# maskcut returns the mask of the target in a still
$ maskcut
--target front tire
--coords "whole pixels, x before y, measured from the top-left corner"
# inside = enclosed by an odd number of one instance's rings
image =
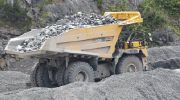
[[[134,55],[130,55],[126,56],[124,58],[120,59],[116,67],[116,74],[120,74],[130,72],[136,72],[143,71],[143,67],[142,63],[139,58]]]

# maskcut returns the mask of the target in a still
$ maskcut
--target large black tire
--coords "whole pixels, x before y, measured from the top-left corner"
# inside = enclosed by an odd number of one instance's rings
[[[41,64],[39,67],[39,69],[37,73],[37,82],[39,86],[40,87],[44,87],[53,88],[57,86],[56,84],[51,84],[51,82],[49,78],[48,71],[48,67],[47,69],[45,64]]]
[[[39,63],[36,63],[32,68],[30,75],[30,80],[32,88],[33,87],[38,87],[37,80],[37,72],[39,68]]]
[[[139,58],[134,55],[130,55],[126,56],[119,60],[119,61],[116,67],[116,74],[120,74],[130,72],[134,72],[143,71],[143,67],[142,63]]]
[[[58,86],[60,86],[64,85],[64,78],[66,67],[64,63],[58,70],[56,73],[56,80],[58,84]]]
[[[64,83],[67,84],[80,81],[83,82],[94,82],[94,73],[93,69],[88,63],[84,62],[75,62],[71,64],[70,65],[68,68],[67,70],[66,68],[64,79]]]

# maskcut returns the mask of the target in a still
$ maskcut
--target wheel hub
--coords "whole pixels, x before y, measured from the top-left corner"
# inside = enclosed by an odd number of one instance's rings
[[[137,70],[135,65],[131,63],[131,64],[128,65],[126,71],[129,72],[136,72]]]
[[[87,82],[88,81],[88,77],[86,72],[84,71],[80,71],[76,76],[76,81],[83,82]]]

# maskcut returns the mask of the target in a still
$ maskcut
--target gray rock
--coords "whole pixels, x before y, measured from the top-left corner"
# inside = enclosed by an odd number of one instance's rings
[[[161,41],[156,41],[156,42],[159,46],[163,46],[164,45],[163,41],[159,40]]]
[[[17,36],[22,34],[21,33],[19,29],[11,26],[12,27],[0,27],[0,36],[7,37],[9,39],[11,37]]]
[[[38,35],[33,38],[28,39],[23,41],[24,42],[19,45],[18,45],[16,49],[21,52],[26,52],[40,49],[40,48],[45,41],[46,40],[50,38],[54,37],[62,33],[69,31],[71,29],[83,28],[95,26],[102,25],[112,24],[116,24],[118,21],[111,16],[112,15],[102,16],[93,13],[91,14],[77,13],[79,14],[75,14],[72,16],[66,16],[65,18],[60,20],[56,22],[56,24],[49,26],[45,27],[42,31],[42,32],[38,34]],[[103,23],[102,20],[105,19],[105,20]]]
[[[177,36],[173,29],[167,28],[169,29],[166,29],[162,31],[155,31],[151,33],[153,33],[153,37],[154,41],[159,41],[161,39],[166,40],[163,42],[178,42],[176,41],[180,39],[179,36]]]
[[[39,14],[40,12],[39,8],[37,7],[33,8],[32,9],[32,13],[35,15]]]
[[[7,64],[5,68],[2,69],[5,71],[18,71],[28,74],[30,74],[31,70],[31,69],[34,65],[34,64],[38,62],[38,59],[33,58],[29,58],[19,59],[19,57],[15,56],[14,58],[13,55],[9,55],[8,57],[7,55],[5,59],[4,59],[6,63]]]
[[[31,87],[29,79],[29,75],[19,72],[11,71],[0,71],[0,80],[1,78],[0,82],[1,86],[0,84],[0,93],[5,92],[16,90],[23,89],[27,89]]]
[[[31,0],[26,0],[27,3],[31,5]]]
[[[95,4],[94,0],[85,0],[81,1],[77,0],[66,0],[62,3],[60,3],[49,5],[48,4],[45,8],[45,11],[50,12],[52,16],[51,15],[51,19],[54,23],[55,22],[59,19],[61,19],[65,17],[66,15],[70,15],[74,14],[78,12],[89,13],[97,13],[99,12],[99,8],[98,10],[96,3]]]
[[[3,46],[2,42],[0,42],[0,54],[5,54],[4,45]]]
[[[14,3],[14,0],[7,0],[7,3],[11,5],[12,7]]]
[[[148,61],[148,65],[154,68],[167,68],[169,69],[180,68],[180,46],[163,46],[165,47],[161,47],[149,48],[148,50],[148,54],[149,56],[147,57]]]

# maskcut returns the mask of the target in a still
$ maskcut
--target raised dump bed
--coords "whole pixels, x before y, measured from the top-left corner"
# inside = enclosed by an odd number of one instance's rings
[[[123,25],[138,23],[142,22],[142,19],[139,12],[107,12],[103,15],[110,14],[115,18],[120,21],[118,24],[104,25],[92,27],[76,29],[68,30],[70,31],[61,34],[55,37],[46,40],[39,50],[27,52],[17,52],[16,47],[22,43],[25,39],[32,38],[36,35],[42,31],[42,29],[39,29],[33,30],[22,35],[18,37],[14,38],[11,39],[5,49],[7,53],[14,54],[16,54],[22,57],[27,56],[42,57],[51,57],[68,54],[79,54],[83,55],[96,56],[106,58],[111,58],[113,53],[115,49],[115,46]]]

